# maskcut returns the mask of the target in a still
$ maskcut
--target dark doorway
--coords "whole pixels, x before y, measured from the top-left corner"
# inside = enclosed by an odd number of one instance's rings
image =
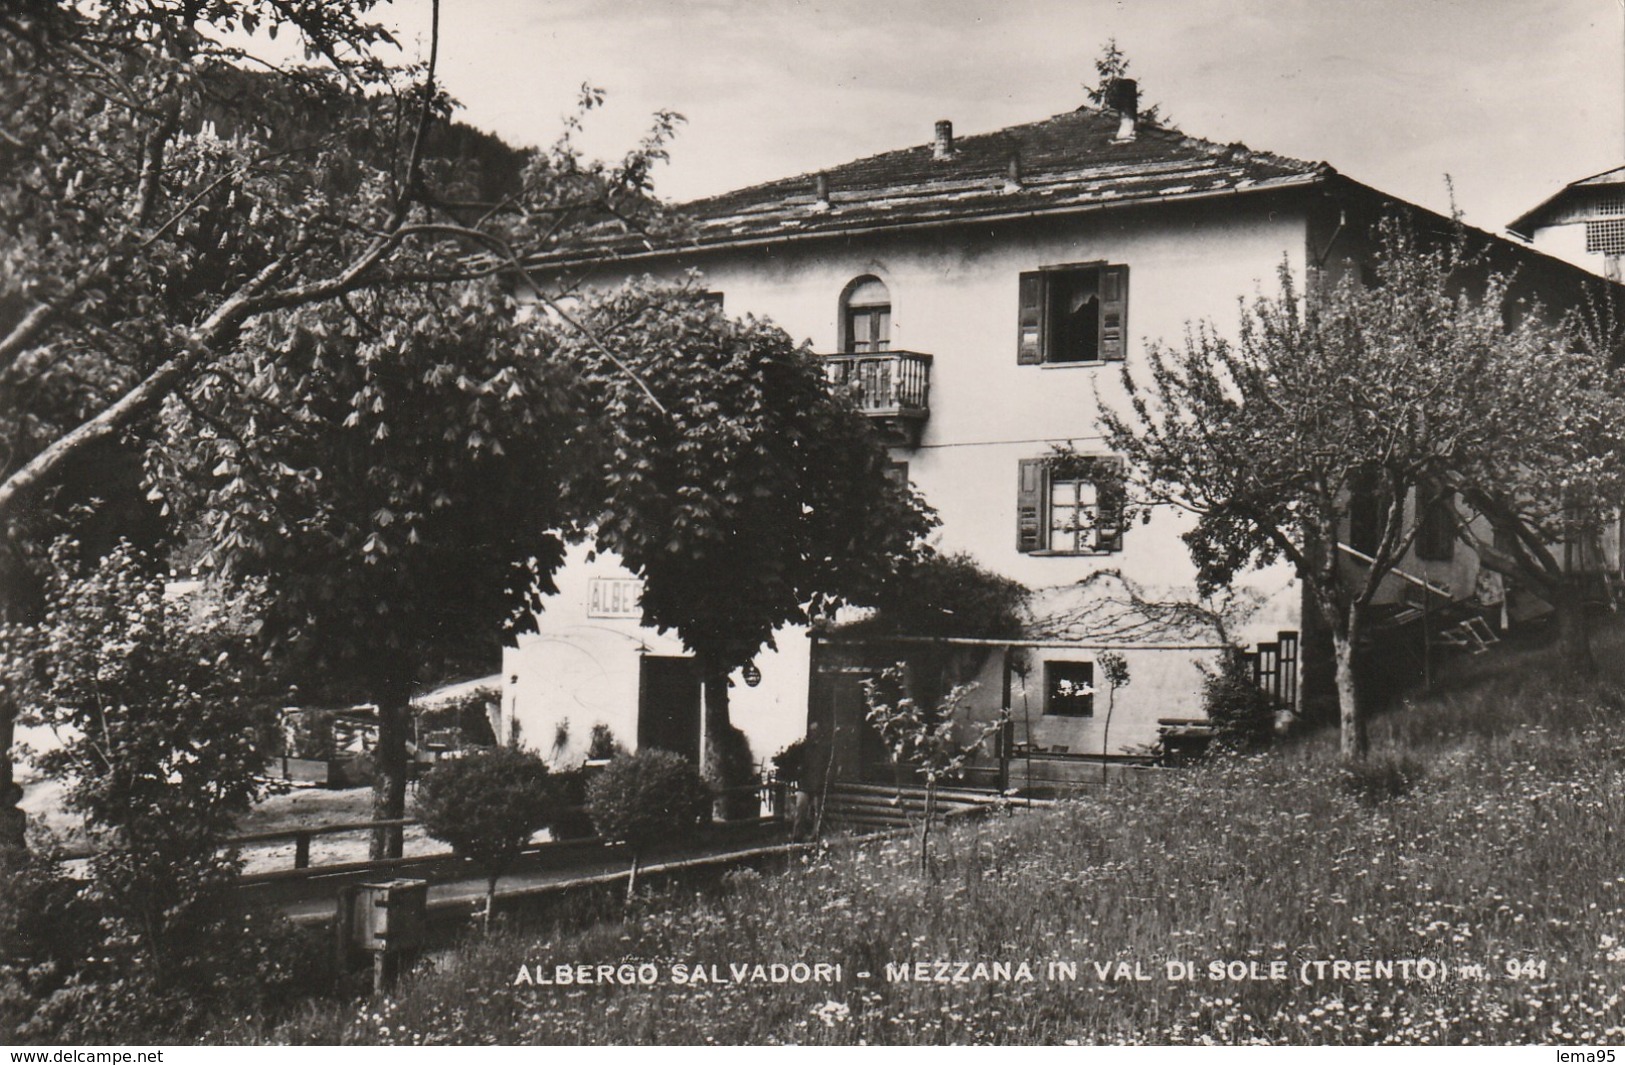
[[[697,765],[700,759],[702,682],[697,660],[691,657],[647,656],[641,657],[637,745],[640,750],[655,748],[671,751],[688,757]]]
[[[835,752],[832,760],[826,746],[814,759],[819,763],[812,769],[819,781],[828,767],[840,781],[892,781],[891,752],[878,732],[867,720],[867,705],[862,684],[879,672],[836,667],[815,670],[810,694],[811,708],[822,732],[823,742],[833,733]]]

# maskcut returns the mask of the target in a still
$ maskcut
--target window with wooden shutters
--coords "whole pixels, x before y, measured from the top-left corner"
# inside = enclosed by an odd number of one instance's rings
[[[1126,355],[1128,283],[1128,266],[1101,263],[1047,268],[1019,275],[1018,364],[1068,364],[1123,360]]]
[[[1046,546],[1046,539],[1043,535],[1043,498],[1046,488],[1045,459],[1029,459],[1020,461],[1019,473],[1017,511],[1018,529],[1018,550],[1025,553],[1040,551]]]
[[[1108,554],[1122,550],[1126,495],[1122,461],[1112,456],[1068,456],[1064,458],[1022,460],[1020,464],[1017,507],[1019,550],[1025,553],[1080,555]]]
[[[1022,273],[1019,284],[1020,298],[1018,344],[1018,364],[1036,364],[1044,361],[1044,330],[1045,274],[1036,273]]]

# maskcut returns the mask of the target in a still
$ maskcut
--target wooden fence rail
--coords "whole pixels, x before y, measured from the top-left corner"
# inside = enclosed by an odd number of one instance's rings
[[[344,822],[331,824],[282,828],[232,836],[223,841],[225,847],[293,840],[295,848],[293,870],[299,871],[311,869],[311,841],[318,836],[368,831],[383,828],[415,826],[421,823],[417,817]],[[779,821],[785,819],[787,807],[785,781],[771,781],[715,791],[717,797],[748,792],[754,793],[769,811],[767,820]],[[93,847],[68,848],[61,855],[64,860],[79,860],[91,857],[98,853]],[[604,841],[594,836],[589,839],[552,841],[558,843],[603,845]],[[377,865],[380,861],[340,863],[331,869]],[[408,862],[432,859],[446,855],[429,855],[392,860]],[[585,807],[569,807],[561,813],[577,815],[585,812]],[[548,845],[530,844],[528,850]]]

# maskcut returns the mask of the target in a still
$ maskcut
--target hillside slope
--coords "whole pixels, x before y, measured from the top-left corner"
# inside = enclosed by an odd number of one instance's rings
[[[571,933],[474,941],[380,1005],[318,1011],[272,1032],[223,1031],[222,1038],[367,1042],[1398,1043],[1618,1042],[1625,1037],[1625,821],[1625,633],[1615,627],[1598,640],[1604,675],[1592,683],[1552,678],[1545,651],[1510,648],[1461,664],[1440,690],[1375,723],[1371,767],[1351,775],[1336,765],[1334,737],[1307,737],[1268,755],[1162,774],[1048,810],[1015,812],[944,833],[934,878],[922,879],[912,842],[892,841],[827,852],[780,876],[736,874],[716,893],[652,899],[622,922]],[[536,985],[561,965],[642,963],[652,984]],[[774,983],[772,964],[807,963],[807,982]],[[815,981],[818,964],[840,967],[838,980]],[[1170,963],[1189,965],[1189,979],[1171,979]]]

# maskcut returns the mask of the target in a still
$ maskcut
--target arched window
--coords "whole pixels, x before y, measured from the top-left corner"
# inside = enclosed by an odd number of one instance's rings
[[[860,353],[889,350],[891,311],[889,292],[883,282],[871,275],[856,279],[848,285],[842,299],[841,313],[842,349],[848,353]]]

